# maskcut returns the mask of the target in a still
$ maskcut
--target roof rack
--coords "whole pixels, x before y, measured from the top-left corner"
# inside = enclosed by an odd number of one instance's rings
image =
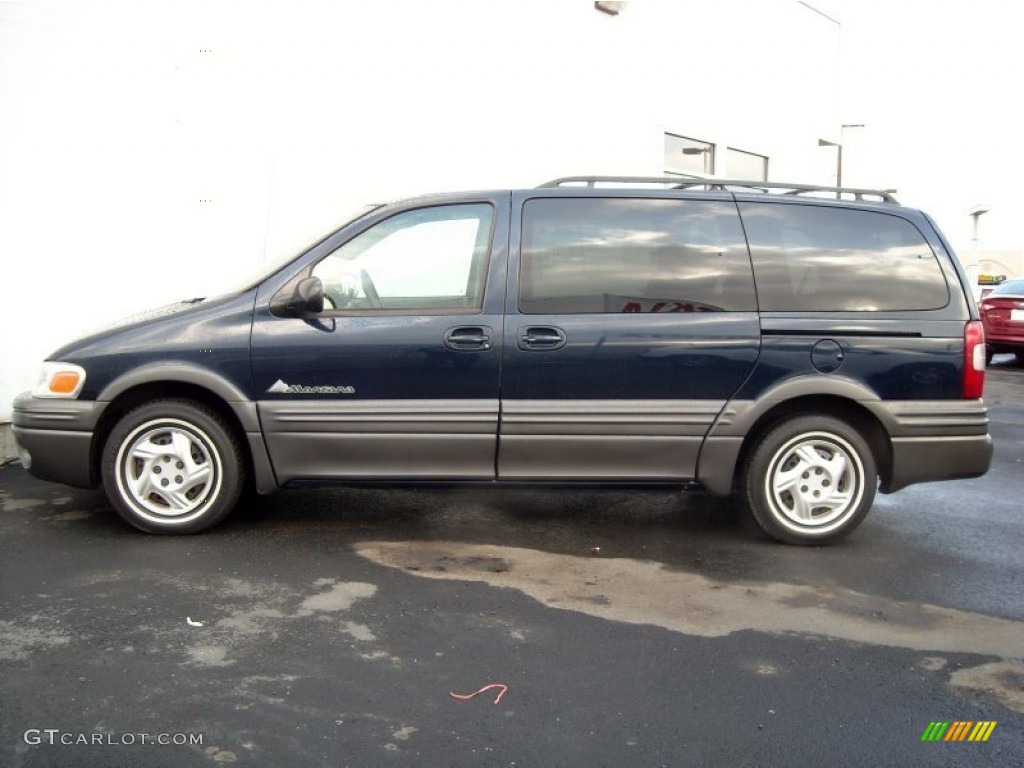
[[[876,201],[894,204],[899,204],[892,193],[896,190],[880,190],[844,187],[838,187],[745,180],[675,177],[613,176],[573,176],[560,178],[541,184],[537,188],[554,188],[580,186],[595,188],[600,184],[613,186],[636,185],[662,185],[672,189],[682,189],[703,188],[709,191],[721,191],[726,192],[737,190],[796,196],[817,193],[833,193],[838,200],[847,195],[858,201]]]

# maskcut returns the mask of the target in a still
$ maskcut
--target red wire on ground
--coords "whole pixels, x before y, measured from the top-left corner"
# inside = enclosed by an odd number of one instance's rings
[[[493,703],[497,705],[508,690],[508,686],[504,684],[494,683],[485,686],[475,692],[467,694],[459,694],[452,692],[449,694],[454,698],[460,700],[469,700],[480,694],[493,689],[501,689]]]

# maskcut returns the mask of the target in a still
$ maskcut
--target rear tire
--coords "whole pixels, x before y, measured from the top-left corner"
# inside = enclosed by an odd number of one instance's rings
[[[137,529],[156,534],[187,534],[202,531],[221,521],[235,505],[244,482],[244,464],[240,446],[230,427],[219,414],[198,402],[178,399],[165,399],[142,405],[123,416],[112,430],[104,446],[102,457],[102,474],[107,496],[120,516]]]
[[[875,459],[867,443],[857,430],[844,421],[824,414],[811,414],[787,419],[767,432],[756,444],[745,468],[742,490],[743,498],[757,523],[770,536],[781,542],[802,545],[821,545],[833,543],[848,535],[862,522],[873,502],[878,482]]]

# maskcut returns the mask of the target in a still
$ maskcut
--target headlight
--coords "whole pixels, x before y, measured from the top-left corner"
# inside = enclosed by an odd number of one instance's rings
[[[40,398],[56,398],[75,399],[81,391],[86,379],[86,372],[81,366],[62,362],[48,362],[43,363],[37,384],[32,391],[32,396]]]

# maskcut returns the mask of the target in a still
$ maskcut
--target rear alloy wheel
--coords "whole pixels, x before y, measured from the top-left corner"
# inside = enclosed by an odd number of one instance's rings
[[[137,528],[152,533],[175,534],[195,533],[214,525],[226,516],[238,498],[244,480],[244,466],[239,446],[230,428],[216,412],[194,401],[168,399],[146,404],[126,414],[113,429],[104,447],[102,473],[108,498],[122,518]]]
[[[872,451],[858,431],[845,422],[833,417],[821,414],[795,417],[783,422],[764,435],[753,451],[746,469],[743,492],[754,518],[764,531],[774,538],[785,543],[811,545],[829,544],[843,538],[860,524],[872,505],[877,486],[877,471]]]

